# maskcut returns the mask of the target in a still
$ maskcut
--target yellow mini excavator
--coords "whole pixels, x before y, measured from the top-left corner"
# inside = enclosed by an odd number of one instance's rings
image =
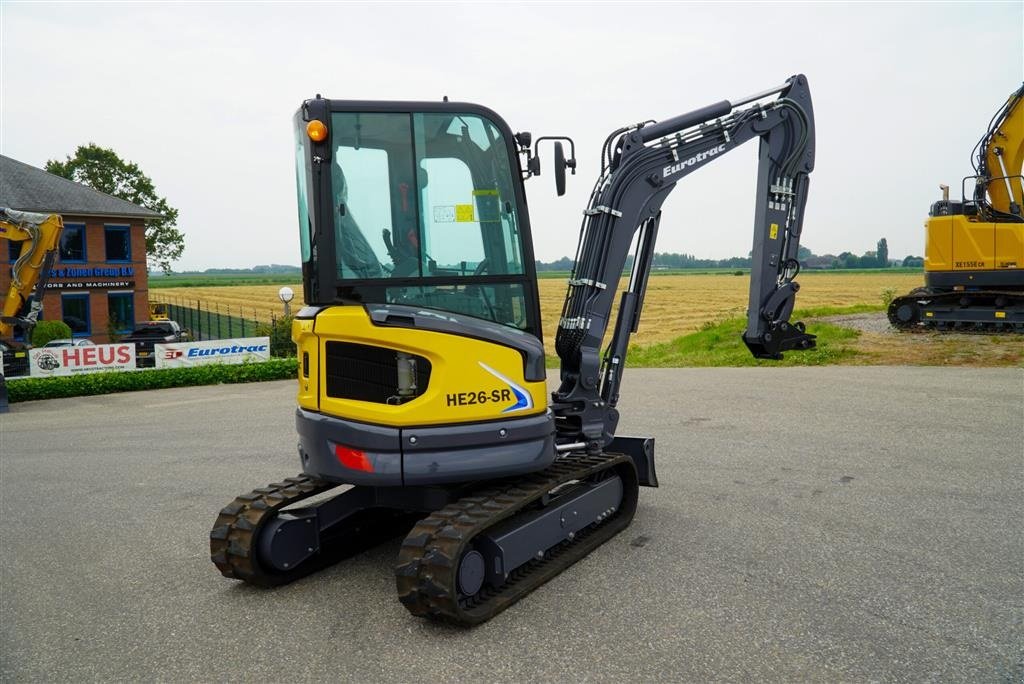
[[[971,160],[976,174],[963,178],[960,201],[950,201],[948,186],[942,185],[943,198],[932,205],[925,226],[925,286],[893,300],[888,309],[888,317],[893,326],[903,330],[925,328],[948,330],[1024,332],[1024,175],[1024,90],[1023,86],[1013,93],[992,119],[985,134],[975,147]]]
[[[619,128],[603,144],[602,169],[585,209],[578,249],[554,343],[561,364],[559,388],[548,396],[534,256],[523,181],[540,172],[539,144],[550,140],[559,195],[564,191],[566,169],[575,169],[575,147],[570,139],[515,134],[496,112],[474,104],[447,102],[382,102],[309,99],[294,116],[300,238],[305,303],[292,325],[299,361],[296,421],[303,474],[241,495],[220,511],[210,534],[211,559],[223,575],[263,587],[284,584],[399,532],[406,534],[394,569],[399,599],[412,614],[467,625],[486,621],[630,525],[641,486],[657,486],[652,438],[617,435],[619,393],[630,335],[637,330],[664,200],[682,178],[753,139],[760,141],[748,321],[742,339],[756,358],[780,359],[783,351],[813,349],[815,341],[800,322],[790,322],[797,290],[798,248],[814,153],[814,120],[808,84],[800,74],[775,87],[734,101],[722,101],[674,118]],[[632,270],[612,322],[619,280],[631,253]],[[612,340],[601,353],[606,330]]]

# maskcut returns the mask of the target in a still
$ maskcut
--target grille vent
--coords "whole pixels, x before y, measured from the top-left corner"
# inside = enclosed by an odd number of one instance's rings
[[[350,343],[328,341],[326,345],[326,392],[328,397],[365,401],[386,404],[404,403],[421,395],[426,391],[432,366],[426,358],[416,355],[409,355],[416,361],[416,390],[409,396],[398,399],[398,374],[397,353],[394,349]]]

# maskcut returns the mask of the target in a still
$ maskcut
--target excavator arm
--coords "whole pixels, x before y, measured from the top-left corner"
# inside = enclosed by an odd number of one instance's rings
[[[42,294],[58,249],[63,227],[61,215],[23,212],[0,207],[0,237],[13,242],[27,242],[13,266],[11,284],[4,298],[0,312],[0,338],[12,338],[14,326],[19,325],[29,335],[37,319],[42,306],[41,302]]]
[[[797,74],[781,86],[732,102],[726,100],[662,122],[616,131],[605,145],[605,165],[585,214],[579,246],[556,336],[556,350],[561,360],[561,385],[553,395],[553,407],[558,420],[560,442],[595,450],[610,445],[618,420],[616,406],[629,337],[636,332],[653,257],[663,203],[676,184],[689,174],[752,139],[760,140],[748,318],[743,340],[756,358],[781,359],[783,351],[813,349],[815,336],[805,333],[803,323],[789,323],[799,285],[793,281],[799,270],[797,256],[809,179],[814,163],[814,118],[806,77]],[[629,284],[622,293],[611,341],[602,359],[599,351],[610,320],[618,281],[633,246],[634,260]]]
[[[1015,221],[1024,221],[1024,178],[1021,174],[1024,163],[1024,85],[1013,93],[993,118],[986,133],[976,146],[976,159],[972,160],[976,173],[975,199],[982,214],[993,214],[988,220]],[[986,192],[991,202],[985,201]]]

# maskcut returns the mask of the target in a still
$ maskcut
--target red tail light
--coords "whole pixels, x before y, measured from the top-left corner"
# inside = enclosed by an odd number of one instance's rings
[[[373,472],[373,466],[363,451],[339,444],[336,444],[334,449],[336,457],[343,466],[350,469],[368,472]]]

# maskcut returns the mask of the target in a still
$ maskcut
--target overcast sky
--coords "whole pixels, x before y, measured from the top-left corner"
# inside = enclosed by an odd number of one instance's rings
[[[337,99],[450,99],[477,102],[500,112],[513,129],[574,137],[580,163],[564,197],[556,198],[550,172],[527,183],[537,258],[547,261],[575,253],[580,216],[599,167],[599,148],[608,132],[623,124],[670,117],[719,100],[734,99],[779,84],[795,72],[807,74],[814,100],[818,145],[802,243],[818,253],[871,250],[884,235],[892,257],[923,253],[923,221],[943,182],[957,189],[970,170],[970,152],[999,106],[1024,78],[1024,3],[788,4],[669,3],[581,4],[403,3],[399,4],[209,3],[23,3],[0,2],[1,94],[0,153],[35,166],[69,155],[79,145],[94,141],[139,164],[179,214],[178,226],[186,235],[186,251],[175,270],[299,263],[290,117],[302,101],[318,93]],[[715,258],[748,254],[751,243],[757,144],[752,142],[680,182],[665,205],[657,250]]]

